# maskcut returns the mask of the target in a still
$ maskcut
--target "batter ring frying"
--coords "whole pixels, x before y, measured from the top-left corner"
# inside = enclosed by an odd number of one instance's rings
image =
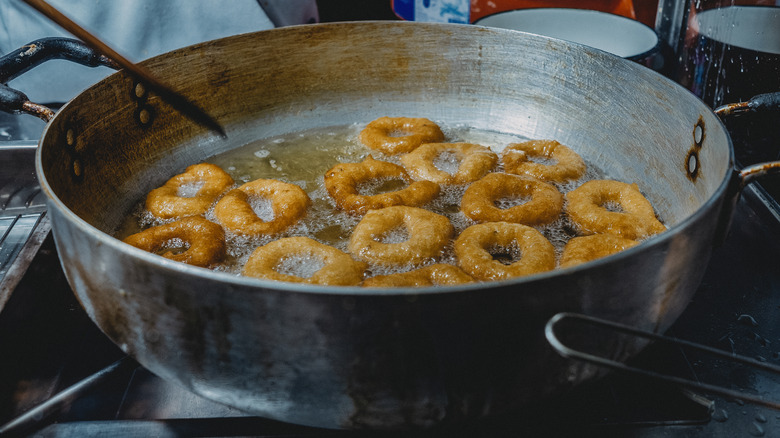
[[[217,166],[206,162],[189,166],[184,172],[171,178],[162,186],[149,192],[147,196],[145,206],[154,216],[164,219],[172,219],[186,216],[203,215],[210,207],[216,198],[227,189],[234,184],[233,178]]]
[[[220,226],[199,216],[190,216],[174,222],[149,228],[125,238],[124,242],[151,253],[157,253],[166,258],[196,266],[207,267],[219,262],[225,257],[226,249],[224,231]],[[180,252],[174,251],[177,247],[186,249]]]
[[[461,184],[468,183],[478,180],[492,170],[498,162],[498,156],[488,148],[477,144],[465,143],[426,143],[407,154],[403,155],[400,159],[405,168],[414,178],[431,181],[440,184]],[[451,154],[454,161],[458,163],[457,170],[451,173],[436,167],[436,160],[443,154]]]
[[[566,210],[570,218],[579,228],[582,233],[586,234],[609,233],[629,239],[641,239],[664,231],[666,227],[656,218],[652,205],[641,193],[637,185],[611,180],[591,180],[566,194]],[[618,211],[611,211],[609,207],[614,207]]]
[[[388,155],[410,152],[424,143],[433,143],[442,141],[445,136],[437,124],[425,118],[391,117],[381,117],[369,123],[361,132],[359,137],[362,143],[372,149],[378,150]]]
[[[555,268],[555,251],[553,246],[540,232],[533,228],[525,225],[505,222],[491,222],[471,226],[465,229],[455,241],[454,250],[459,266],[467,273],[478,280],[487,281],[501,280],[548,271]],[[503,263],[495,258],[494,254],[506,255],[507,263]]]
[[[381,275],[372,277],[364,280],[363,287],[418,287],[439,286],[456,285],[474,282],[475,279],[456,266],[447,264],[435,264],[411,271],[387,275]]]
[[[530,225],[539,225],[549,223],[559,217],[563,206],[563,195],[552,185],[536,179],[527,177],[502,173],[492,173],[487,175],[467,188],[461,200],[461,210],[467,217],[478,222],[498,222],[502,221]],[[513,200],[529,198],[529,201],[506,208],[501,208],[495,205],[503,199],[508,199],[513,204]]]
[[[388,266],[416,266],[440,256],[444,248],[449,242],[454,230],[449,220],[445,217],[423,209],[403,206],[395,206],[368,212],[355,228],[349,242],[349,250],[356,258],[376,264]],[[381,241],[395,230],[405,230],[407,239],[391,239],[391,243]]]
[[[258,248],[254,251],[243,268],[243,275],[258,278],[280,281],[311,284],[347,286],[358,285],[362,280],[367,264],[354,260],[351,256],[335,248],[306,237],[289,237],[276,240]],[[311,272],[299,272],[308,270]]]
[[[561,257],[560,266],[562,268],[574,266],[619,252],[637,245],[639,242],[635,240],[627,239],[611,234],[592,234],[594,235],[576,237],[571,239],[565,246]]]
[[[247,183],[229,192],[216,204],[214,213],[219,222],[228,230],[239,235],[254,236],[278,234],[293,225],[304,216],[311,202],[305,191],[296,185],[272,179],[259,179]],[[269,220],[262,219],[253,208],[252,203],[258,199],[264,199],[270,201],[273,218]]]
[[[440,188],[438,184],[428,181],[412,181],[401,165],[376,160],[369,156],[361,163],[344,163],[336,165],[327,172],[324,179],[326,189],[339,207],[351,213],[361,215],[372,209],[377,209],[396,205],[421,206],[433,200],[440,193]],[[360,193],[359,188],[361,184],[385,180],[400,180],[409,185],[400,190],[370,195],[364,195]]]
[[[582,157],[571,149],[554,140],[531,140],[525,142],[508,145],[502,153],[502,162],[506,172],[514,174],[525,174],[546,181],[563,183],[570,180],[576,180],[586,173],[586,165]],[[548,159],[556,162],[552,164],[545,164],[532,161],[533,157]]]

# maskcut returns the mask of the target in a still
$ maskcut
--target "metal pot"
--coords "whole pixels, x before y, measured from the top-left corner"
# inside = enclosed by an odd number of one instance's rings
[[[661,333],[678,317],[696,289],[745,175],[734,172],[731,142],[718,117],[685,89],[641,66],[584,46],[522,33],[473,26],[392,22],[360,22],[282,28],[217,40],[164,54],[143,63],[157,76],[198,103],[227,128],[227,141],[188,121],[122,73],[112,75],[68,102],[46,127],[37,156],[37,172],[48,200],[55,240],[68,280],[89,316],[118,345],[151,371],[206,397],[255,414],[284,421],[333,428],[423,428],[506,412],[561,392],[600,373],[595,367],[561,359],[544,340],[544,323],[557,312],[577,312]],[[538,138],[554,138],[571,146],[614,178],[638,183],[671,229],[625,252],[581,266],[502,282],[445,288],[368,290],[346,287],[316,287],[242,278],[176,263],[124,244],[111,236],[123,216],[149,191],[188,165],[260,138],[312,128],[368,121],[383,115],[423,116],[449,124],[463,124]],[[623,360],[638,352],[645,344],[613,334],[590,340],[612,358]]]

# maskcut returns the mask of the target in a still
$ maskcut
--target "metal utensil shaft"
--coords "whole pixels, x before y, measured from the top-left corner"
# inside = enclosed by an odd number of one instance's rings
[[[60,26],[121,66],[137,79],[146,83],[148,87],[174,108],[192,120],[218,133],[223,137],[226,137],[226,132],[222,126],[202,109],[187,98],[156,79],[153,74],[146,69],[132,62],[117,52],[95,36],[43,0],[23,0],[29,5]]]

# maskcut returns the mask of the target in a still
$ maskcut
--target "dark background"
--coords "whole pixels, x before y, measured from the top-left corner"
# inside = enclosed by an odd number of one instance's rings
[[[320,22],[347,21],[370,20],[398,20],[398,18],[393,12],[391,5],[391,0],[317,0],[320,18]]]

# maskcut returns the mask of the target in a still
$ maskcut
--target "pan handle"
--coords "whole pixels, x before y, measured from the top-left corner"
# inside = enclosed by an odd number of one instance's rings
[[[769,111],[780,111],[780,92],[773,93],[767,93],[758,95],[745,102],[726,104],[719,107],[714,110],[715,114],[722,118],[722,117],[746,112]]]
[[[627,372],[680,385],[689,389],[736,399],[775,409],[780,410],[780,402],[716,385],[664,374],[647,369],[641,368],[576,349],[566,345],[556,333],[556,327],[560,324],[568,321],[597,327],[623,334],[638,337],[657,342],[665,342],[684,348],[695,350],[716,356],[723,359],[754,367],[759,370],[780,375],[780,367],[769,363],[730,353],[703,345],[641,330],[621,324],[580,314],[563,312],[555,315],[545,325],[545,336],[548,342],[558,354],[566,358],[571,358],[584,361],[615,370]]]
[[[47,60],[58,59],[68,60],[89,67],[106,66],[118,70],[118,65],[106,57],[94,51],[81,41],[68,38],[42,38],[29,43],[14,51],[0,57],[0,111],[17,114],[22,113],[30,114],[40,118],[47,122],[54,116],[54,111],[42,105],[31,102],[24,93],[9,87],[4,84]]]
[[[730,227],[732,213],[741,194],[746,186],[757,179],[780,173],[780,161],[773,161],[750,165],[740,170],[735,170],[732,175],[731,180],[724,199],[724,208],[721,214],[715,237],[716,244],[724,240]],[[752,112],[780,111],[780,92],[774,92],[757,95],[745,102],[734,103],[723,105],[715,109],[714,113],[721,119],[729,116]]]
[[[780,92],[768,93],[758,95],[745,102],[733,103],[720,106],[713,111],[721,118],[742,113],[753,112],[780,111]],[[738,178],[742,188],[756,179],[766,176],[780,173],[780,161],[775,161],[751,165],[738,172]]]

